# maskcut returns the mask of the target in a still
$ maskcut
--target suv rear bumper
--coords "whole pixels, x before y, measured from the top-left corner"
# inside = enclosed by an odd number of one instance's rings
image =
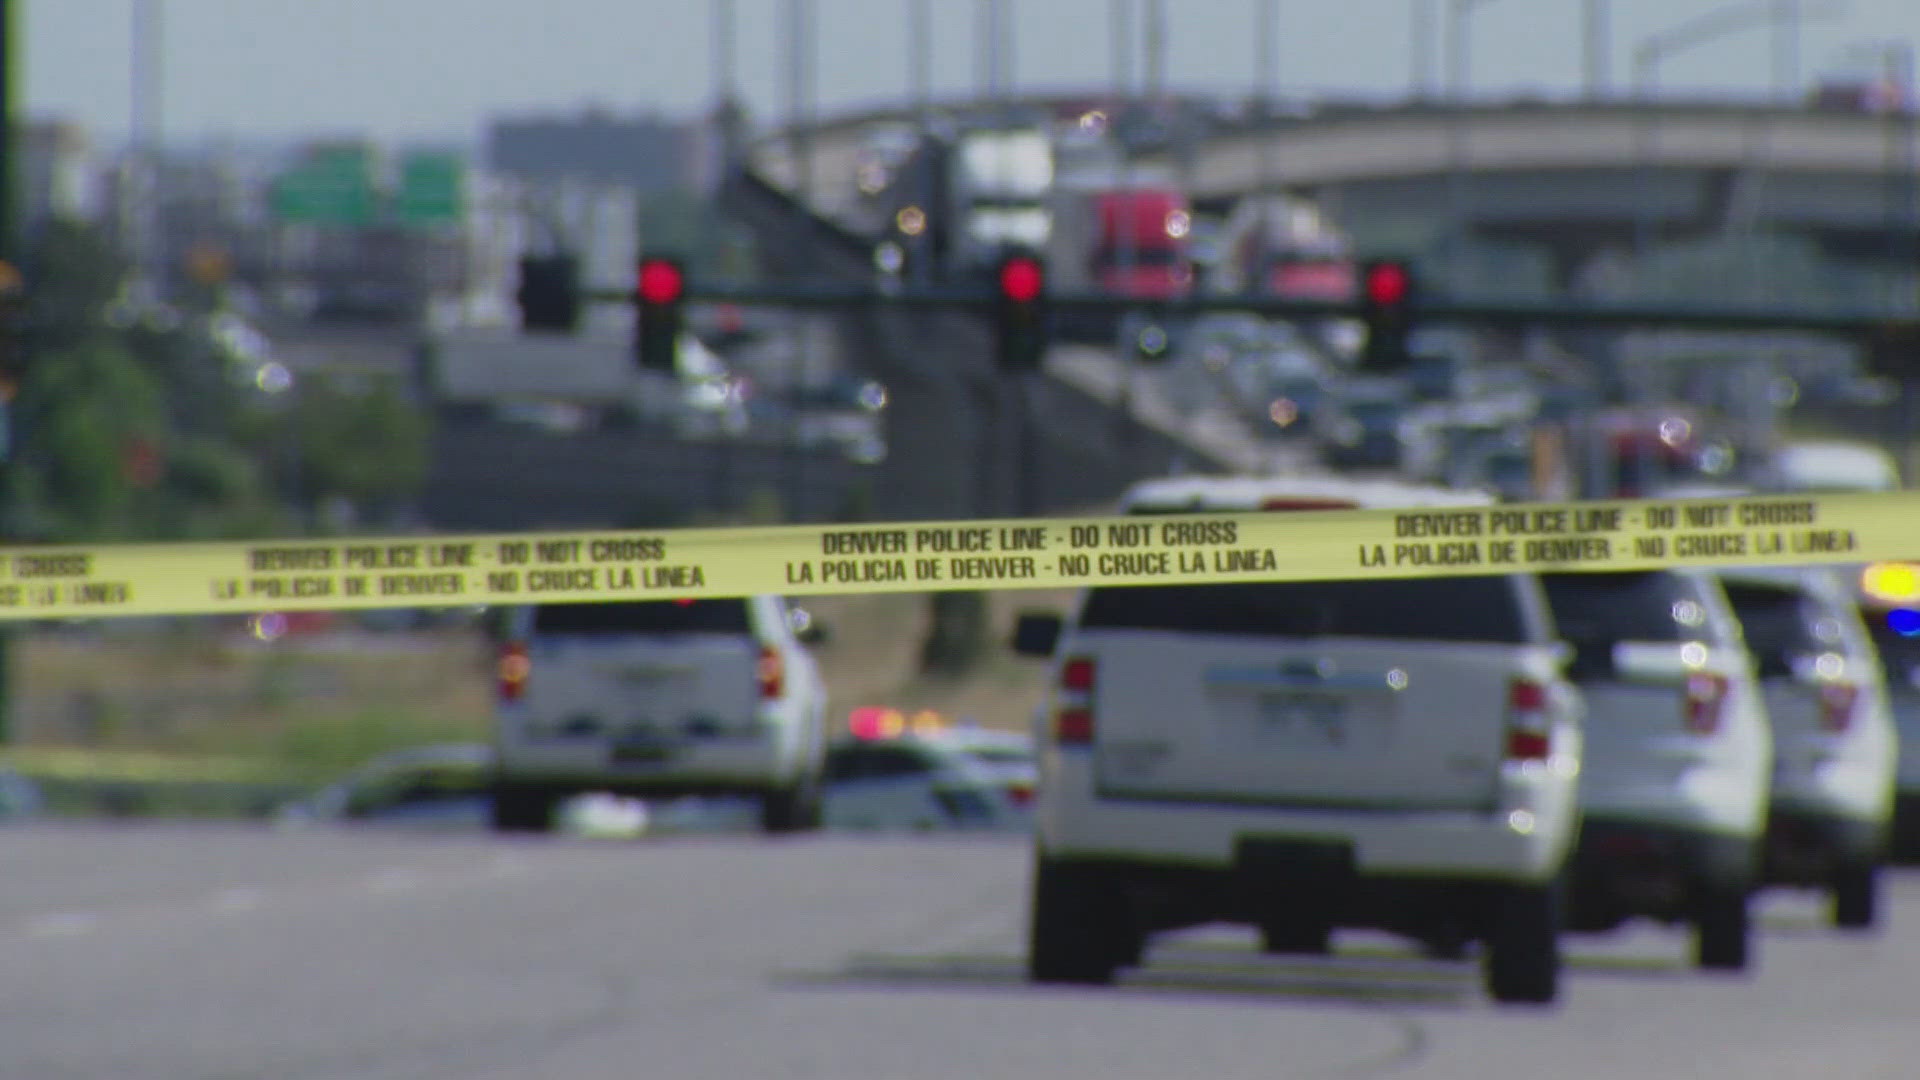
[[[1536,813],[1516,827],[1507,812],[1294,810],[1103,798],[1065,807],[1061,792],[1047,792],[1044,785],[1037,818],[1040,845],[1051,854],[1225,872],[1236,864],[1236,854],[1249,841],[1326,840],[1348,845],[1359,877],[1446,877],[1532,883],[1549,881],[1560,871],[1571,848],[1573,813]]]
[[[1905,791],[1896,796],[1892,827],[1891,852],[1894,857],[1903,861],[1912,862],[1920,861],[1920,791]]]
[[[1888,830],[1884,823],[1824,810],[1776,803],[1770,807],[1762,872],[1766,883],[1815,886],[1827,884],[1832,874],[1841,866],[1880,862],[1885,857]]]
[[[1098,857],[1067,855],[1043,848],[1044,859],[1085,869],[1109,888],[1134,931],[1147,934],[1216,922],[1290,929],[1377,928],[1414,937],[1445,936],[1460,933],[1472,938],[1485,937],[1514,881],[1467,876],[1360,873],[1352,863],[1353,847],[1342,842],[1259,841],[1245,844],[1225,866],[1206,866],[1134,857]]]
[[[788,786],[801,777],[801,766],[771,738],[725,742],[698,743],[677,748],[659,761],[615,765],[611,746],[603,742],[559,744],[508,744],[498,748],[496,783],[555,792],[599,791],[634,796],[758,794]]]
[[[1643,916],[1675,920],[1687,917],[1706,888],[1749,890],[1756,884],[1760,870],[1761,843],[1759,837],[1605,816],[1589,816],[1583,821],[1573,855],[1570,874],[1570,927],[1580,930],[1608,930],[1630,917]]]

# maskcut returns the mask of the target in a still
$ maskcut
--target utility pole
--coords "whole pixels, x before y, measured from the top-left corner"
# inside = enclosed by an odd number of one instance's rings
[[[132,196],[128,223],[132,234],[131,256],[138,278],[157,296],[163,285],[159,234],[161,99],[163,82],[161,72],[162,44],[161,0],[136,0],[133,9],[130,119],[131,125]]]
[[[1276,85],[1278,20],[1278,0],[1254,0],[1256,7],[1255,47],[1256,97],[1258,103],[1260,136],[1258,190],[1261,197],[1270,194],[1274,183],[1276,148],[1273,126],[1278,112],[1278,94]]]
[[[1609,88],[1608,60],[1611,52],[1608,4],[1609,0],[1584,0],[1584,17],[1583,24],[1586,96],[1590,102],[1598,102],[1607,95]]]
[[[1411,74],[1410,99],[1417,101],[1428,101],[1434,94],[1434,55],[1435,23],[1434,0],[1411,0],[1410,35],[1411,55],[1410,68]]]
[[[12,0],[0,0],[0,264],[18,271],[21,248],[16,208],[16,89],[19,79],[19,37],[16,24],[17,6]],[[12,742],[14,627],[0,624],[0,746]],[[0,544],[19,539],[10,534],[17,518],[15,499],[17,486],[11,445],[0,445]],[[0,408],[11,412],[12,382],[17,378],[22,346],[12,325],[4,328],[9,340],[0,341],[0,350],[15,369],[4,373],[8,383]],[[11,416],[2,434],[6,444],[13,443]]]
[[[788,97],[791,152],[794,160],[795,196],[805,206],[812,196],[811,142],[808,129],[812,120],[809,96],[810,27],[811,21],[810,0],[786,0],[788,50],[787,59]]]

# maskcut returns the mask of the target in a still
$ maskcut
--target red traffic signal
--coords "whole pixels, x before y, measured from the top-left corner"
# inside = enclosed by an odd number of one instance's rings
[[[678,302],[685,292],[685,276],[681,267],[675,260],[660,258],[651,258],[640,261],[637,284],[640,299],[647,304],[662,306]]]
[[[1407,301],[1412,289],[1412,274],[1404,263],[1390,261],[1371,263],[1365,270],[1364,291],[1367,303],[1379,307],[1399,306]]]
[[[1044,272],[1036,259],[1024,256],[1012,256],[1003,261],[999,274],[999,286],[1003,297],[1009,301],[1022,304],[1031,303],[1039,298],[1044,288]]]

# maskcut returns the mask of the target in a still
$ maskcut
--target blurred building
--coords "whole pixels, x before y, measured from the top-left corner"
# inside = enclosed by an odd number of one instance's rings
[[[652,116],[621,118],[599,109],[591,109],[576,117],[534,116],[494,120],[490,125],[486,140],[485,162],[491,170],[520,179],[536,181],[579,180],[631,187],[644,196],[697,186],[702,170],[701,126]]]
[[[96,221],[102,216],[104,205],[100,162],[82,128],[67,121],[46,120],[27,122],[22,133],[21,163],[17,174],[22,224],[29,236],[54,219]]]

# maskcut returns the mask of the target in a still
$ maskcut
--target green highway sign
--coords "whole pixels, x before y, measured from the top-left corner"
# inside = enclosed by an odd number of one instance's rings
[[[465,166],[461,158],[453,153],[422,153],[408,154],[400,163],[399,187],[395,197],[394,209],[400,224],[416,226],[429,226],[458,223],[463,218],[463,193]]]
[[[301,165],[280,176],[273,185],[271,203],[274,215],[286,221],[340,225],[363,225],[372,223],[377,215],[378,205],[370,154],[347,149],[316,153]]]

